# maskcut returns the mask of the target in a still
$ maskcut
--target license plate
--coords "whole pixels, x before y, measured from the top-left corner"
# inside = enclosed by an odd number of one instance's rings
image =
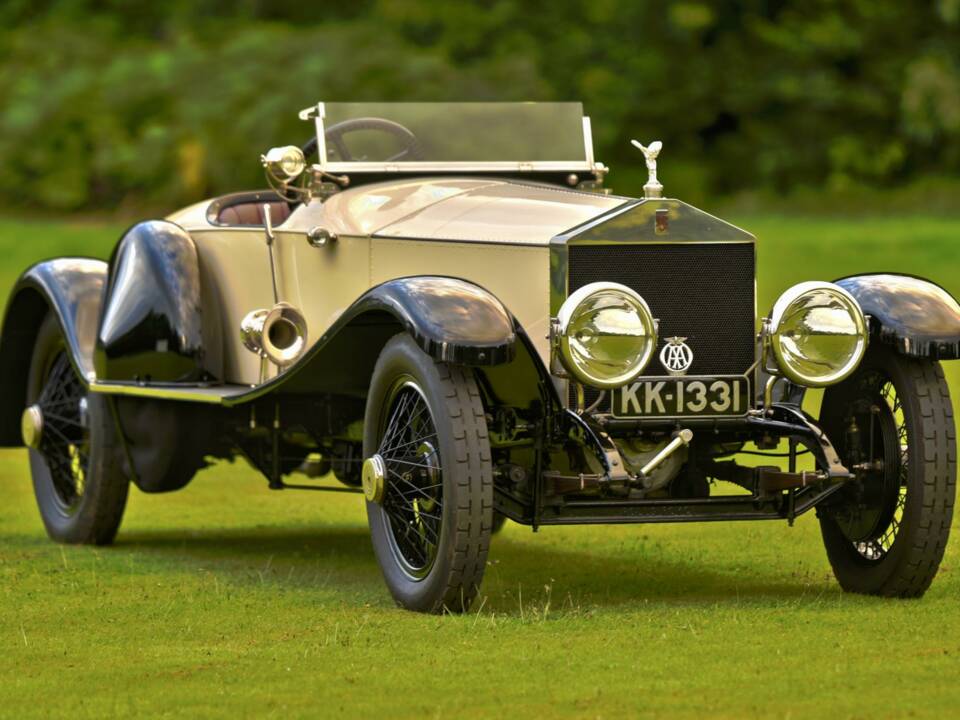
[[[640,381],[613,391],[611,399],[613,416],[622,418],[691,416],[708,417],[743,416],[749,408],[750,398],[750,382],[745,376],[719,378],[711,377],[681,378],[668,378]]]

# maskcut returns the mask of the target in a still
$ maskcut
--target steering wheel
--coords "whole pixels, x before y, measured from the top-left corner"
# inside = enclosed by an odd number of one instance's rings
[[[402,160],[424,160],[423,151],[419,141],[412,131],[400,124],[386,119],[373,117],[367,117],[340,121],[325,130],[325,142],[335,149],[340,160],[347,162],[354,159],[344,140],[344,136],[352,132],[367,130],[381,131],[394,136],[400,141],[402,147],[399,152],[387,158],[382,162],[394,162]],[[305,157],[309,157],[317,151],[317,137],[312,137],[301,146]]]

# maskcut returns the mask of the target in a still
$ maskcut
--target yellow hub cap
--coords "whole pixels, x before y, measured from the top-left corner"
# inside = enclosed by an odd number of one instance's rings
[[[386,480],[386,470],[384,462],[380,454],[376,454],[365,460],[362,469],[362,486],[366,499],[370,502],[382,503],[385,494]]]
[[[43,414],[38,405],[32,405],[24,410],[21,420],[21,430],[23,442],[27,447],[35,450],[39,448],[43,433]]]

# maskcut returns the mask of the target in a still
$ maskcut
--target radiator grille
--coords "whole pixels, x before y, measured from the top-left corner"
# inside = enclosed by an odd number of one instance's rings
[[[661,244],[570,245],[569,249],[569,292],[595,281],[617,282],[636,290],[647,302],[653,314],[660,322],[660,344],[644,375],[649,376],[667,375],[658,358],[663,339],[674,336],[686,337],[695,357],[687,375],[736,375],[745,373],[755,360],[755,251],[753,243],[709,244],[675,243]]]

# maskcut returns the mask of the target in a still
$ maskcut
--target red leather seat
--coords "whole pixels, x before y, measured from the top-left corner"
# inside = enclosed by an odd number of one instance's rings
[[[223,207],[217,216],[217,222],[224,225],[257,226],[265,226],[265,221],[262,202],[244,202]],[[280,225],[290,216],[291,212],[289,205],[281,201],[265,203],[270,206],[272,224],[276,226]]]

